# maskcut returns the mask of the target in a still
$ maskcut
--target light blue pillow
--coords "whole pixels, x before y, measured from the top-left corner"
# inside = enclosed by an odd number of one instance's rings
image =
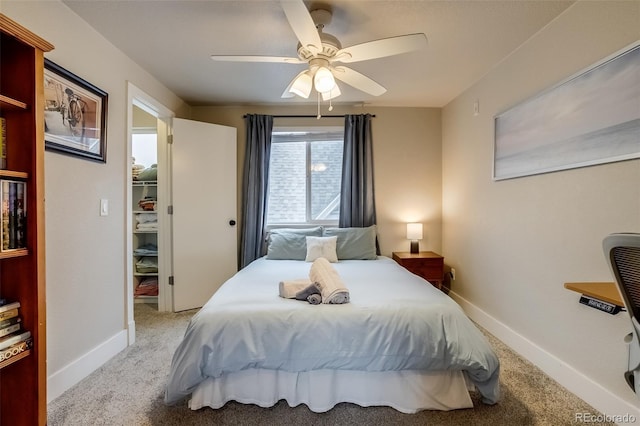
[[[314,228],[306,228],[302,229],[290,228],[285,228],[273,229],[269,232],[267,253],[266,258],[280,260],[305,260],[307,253],[306,236],[322,236],[322,227],[319,226]]]
[[[337,243],[336,252],[339,260],[373,260],[377,258],[376,247],[376,225],[362,228],[353,227],[349,228],[328,228],[324,229],[323,236],[337,236]]]

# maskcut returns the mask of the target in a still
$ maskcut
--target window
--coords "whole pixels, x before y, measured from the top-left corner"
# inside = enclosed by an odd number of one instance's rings
[[[344,130],[340,127],[331,127],[318,130],[273,129],[269,174],[269,189],[267,219],[267,225],[326,224],[337,225],[339,216]]]
[[[157,135],[154,128],[154,133],[132,133],[132,156],[135,164],[143,165],[147,168],[157,163]]]

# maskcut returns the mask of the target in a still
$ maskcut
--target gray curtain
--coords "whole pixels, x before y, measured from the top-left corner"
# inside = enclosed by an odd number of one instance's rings
[[[240,270],[263,254],[264,246],[263,232],[266,215],[268,192],[268,179],[273,117],[266,115],[249,114],[245,117],[246,131],[246,145],[243,176],[243,198],[239,266]]]
[[[339,227],[365,227],[376,224],[372,139],[371,123],[372,117],[369,113],[362,115],[345,115],[345,129],[340,210]]]

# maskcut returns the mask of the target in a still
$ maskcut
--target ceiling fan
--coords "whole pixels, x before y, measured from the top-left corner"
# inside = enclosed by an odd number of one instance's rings
[[[297,95],[307,99],[314,87],[325,101],[340,96],[340,90],[335,80],[339,80],[359,90],[374,96],[379,96],[386,92],[385,88],[370,78],[352,69],[340,64],[345,64],[391,56],[418,50],[426,46],[427,42],[426,34],[420,33],[410,34],[376,40],[342,48],[340,41],[333,35],[323,32],[324,26],[330,23],[332,16],[331,11],[324,9],[316,9],[308,11],[302,0],[281,0],[281,4],[287,19],[299,41],[297,51],[299,57],[223,55],[211,55],[212,60],[223,61],[286,63],[291,64],[308,64],[308,68],[297,75],[289,84],[282,95],[283,99]]]

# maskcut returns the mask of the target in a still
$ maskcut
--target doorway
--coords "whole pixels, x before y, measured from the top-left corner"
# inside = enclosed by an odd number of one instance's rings
[[[135,330],[134,307],[136,301],[151,303],[156,302],[158,311],[171,311],[173,303],[171,288],[167,279],[171,274],[171,222],[168,217],[171,193],[169,174],[170,164],[170,152],[169,143],[173,113],[157,101],[132,84],[128,82],[126,181],[126,205],[131,207],[126,209],[126,245],[125,254],[127,322],[129,346],[135,342]],[[158,295],[134,298],[136,287],[146,278],[156,277]],[[155,154],[155,179],[133,179],[140,171],[133,167],[133,158],[137,156],[136,163],[150,170],[153,163],[148,164]],[[149,256],[141,256],[133,250],[149,244],[156,245],[156,253]],[[155,229],[144,227],[138,228],[142,214],[156,219]],[[141,149],[139,144],[153,145],[149,142],[139,142],[148,136],[155,140],[155,153],[147,149]],[[149,202],[144,203],[148,211],[144,211],[137,201],[147,198]],[[149,269],[155,261],[156,270]]]

